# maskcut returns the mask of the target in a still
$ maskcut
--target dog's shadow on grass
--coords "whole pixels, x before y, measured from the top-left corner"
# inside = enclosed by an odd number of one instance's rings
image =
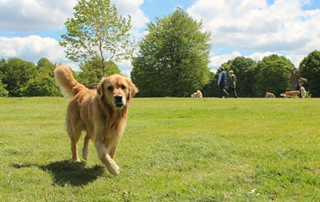
[[[67,185],[76,186],[84,186],[94,181],[99,177],[103,175],[105,168],[97,165],[91,168],[86,168],[84,162],[77,163],[69,161],[70,160],[66,160],[64,161],[59,161],[51,163],[47,165],[25,164],[26,165],[14,164],[12,165],[13,167],[18,169],[26,167],[31,167],[35,166],[43,170],[44,171],[48,172],[53,175],[54,180],[54,184],[58,185],[63,187]]]

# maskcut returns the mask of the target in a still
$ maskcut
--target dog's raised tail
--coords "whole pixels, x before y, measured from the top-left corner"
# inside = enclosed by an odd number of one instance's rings
[[[86,87],[79,83],[78,83],[73,76],[71,71],[68,67],[64,65],[59,65],[54,71],[54,76],[57,84],[60,88],[62,92],[65,97],[70,98],[74,97],[81,89],[85,88]]]

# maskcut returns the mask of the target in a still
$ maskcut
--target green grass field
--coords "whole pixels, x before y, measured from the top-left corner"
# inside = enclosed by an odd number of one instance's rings
[[[271,200],[284,201],[320,201],[320,114],[319,107],[320,99],[224,99],[206,98],[202,99],[180,98],[136,98],[132,100],[126,130],[118,148],[115,160],[121,168],[120,176],[110,175],[98,160],[94,146],[90,143],[91,157],[84,163],[71,163],[70,143],[66,132],[64,118],[68,101],[63,98],[0,98],[0,201],[209,201],[257,201]],[[81,138],[79,151],[82,149],[83,140]]]

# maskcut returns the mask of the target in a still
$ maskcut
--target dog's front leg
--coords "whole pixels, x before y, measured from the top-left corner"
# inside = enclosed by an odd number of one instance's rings
[[[111,148],[110,155],[113,160],[114,159],[117,147],[117,145],[115,145]]]
[[[83,158],[86,160],[88,159],[90,153],[89,149],[89,145],[90,135],[87,133],[84,139],[84,144],[83,148],[82,153]]]
[[[120,171],[119,166],[117,166],[115,162],[111,157],[109,153],[111,151],[108,151],[106,145],[101,141],[96,139],[95,144],[97,151],[98,155],[100,159],[104,164],[110,173],[115,174],[113,175],[118,175]]]

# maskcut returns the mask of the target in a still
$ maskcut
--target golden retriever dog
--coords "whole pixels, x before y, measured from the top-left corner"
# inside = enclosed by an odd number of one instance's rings
[[[298,91],[288,91],[280,95],[286,98],[299,98],[300,94],[300,92]]]
[[[202,92],[199,90],[198,91],[192,94],[191,97],[194,98],[202,98],[203,96]]]
[[[307,94],[307,93],[304,87],[302,85],[300,88],[301,96],[301,98],[306,98]]]
[[[269,92],[266,92],[265,98],[276,98],[276,97],[273,93]]]
[[[81,162],[77,151],[78,149],[77,144],[81,135],[82,131],[86,131],[82,153],[83,158],[86,160],[89,156],[89,140],[91,139],[94,143],[99,158],[111,174],[118,175],[120,171],[119,166],[115,163],[114,159],[117,147],[125,128],[128,111],[128,105],[131,99],[138,91],[137,87],[132,82],[129,78],[116,74],[110,76],[102,79],[98,85],[96,90],[90,90],[75,80],[69,68],[63,65],[59,65],[54,71],[56,81],[64,96],[71,98],[67,109],[66,120],[66,127],[71,143],[72,158],[74,162]]]

